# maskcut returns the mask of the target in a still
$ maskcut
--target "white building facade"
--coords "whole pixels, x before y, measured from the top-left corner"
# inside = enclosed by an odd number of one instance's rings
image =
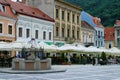
[[[22,15],[20,15],[19,14],[17,23],[16,27],[17,31],[16,29],[16,35],[17,33],[16,38],[17,40],[24,39],[30,39],[34,38],[36,41],[41,42],[39,41],[49,42],[53,42],[53,29],[54,23],[52,22],[46,21],[44,20],[31,17]]]
[[[32,7],[22,3],[10,1],[7,2],[10,4],[10,5],[14,14],[16,14],[17,19],[16,26],[16,41],[22,41],[20,40],[27,41],[28,41],[32,39],[35,39],[36,42],[38,42],[42,41],[48,43],[53,43],[53,33],[54,19],[50,17],[40,10],[36,8]]]

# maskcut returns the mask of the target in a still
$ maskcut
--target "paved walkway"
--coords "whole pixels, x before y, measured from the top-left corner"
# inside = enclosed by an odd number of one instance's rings
[[[59,68],[55,67],[57,68],[53,68],[49,70],[13,70],[10,68],[0,68],[0,73],[4,73],[15,74],[39,74],[52,73],[64,72],[68,69]]]
[[[103,66],[97,65],[98,66],[86,65],[55,65],[51,67],[55,68],[59,68],[66,69],[68,70],[65,72],[58,73],[54,73],[38,74],[12,74],[4,73],[0,73],[0,80],[120,80],[120,65],[107,65]]]

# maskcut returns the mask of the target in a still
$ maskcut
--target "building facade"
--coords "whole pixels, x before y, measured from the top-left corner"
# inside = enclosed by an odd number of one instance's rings
[[[51,18],[40,10],[36,8],[31,7],[25,4],[16,2],[8,1],[8,3],[12,6],[10,7],[14,10],[14,14],[15,13],[17,17],[16,28],[16,40],[30,39],[34,39],[38,42],[43,41],[49,43],[53,43],[53,33],[54,19]]]
[[[15,31],[16,27],[16,23],[17,19],[15,15],[13,14],[12,9],[11,9],[9,4],[4,0],[0,0],[0,42],[10,43],[15,41],[16,39],[15,35],[16,36],[15,32],[16,34],[16,29]],[[0,58],[5,58],[9,56],[9,57],[13,57],[14,55],[14,51],[9,51],[9,52],[5,50],[1,50],[0,53]]]
[[[80,15],[79,15],[81,11],[81,8],[68,3],[61,0],[55,0],[54,11],[55,24],[54,31],[54,40],[57,41],[64,41],[69,43],[73,41],[73,42],[77,42],[80,43],[81,39],[81,32]]]
[[[94,28],[90,26],[87,22],[83,21],[81,21],[81,33],[82,37],[81,35],[81,41],[83,45],[87,47],[90,46],[94,46]]]
[[[94,38],[94,46],[97,47],[104,47],[104,27],[102,26],[100,18],[94,17],[87,13],[83,11],[81,13],[81,21],[85,21],[94,28],[94,35],[95,33]]]
[[[116,20],[115,25],[114,23],[115,35],[115,46],[120,49],[120,20]]]
[[[81,34],[80,18],[80,16],[81,8],[66,2],[63,0],[26,0],[26,4],[30,5],[31,6],[39,8],[41,10],[42,10],[47,14],[55,19],[54,32],[53,30],[54,34],[53,36],[54,38],[54,43],[60,45],[67,42],[69,43],[72,42],[80,42]]]
[[[16,22],[16,18],[14,14],[13,14],[11,9],[9,5],[8,6],[8,2],[7,4],[4,0],[1,0],[0,3],[0,41],[8,42],[12,42],[15,41],[15,29],[16,25],[15,27]]]
[[[113,47],[115,47],[115,40],[114,31],[114,27],[106,27],[104,30],[104,34],[105,44],[105,48],[109,49]]]
[[[95,30],[95,46],[99,48],[100,47],[104,47],[105,46],[104,41],[104,28],[102,24],[101,23],[101,19],[96,17],[92,17],[93,23],[94,23],[96,27],[95,28],[96,32]]]

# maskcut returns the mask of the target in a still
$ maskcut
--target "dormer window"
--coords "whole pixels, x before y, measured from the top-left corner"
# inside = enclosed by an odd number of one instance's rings
[[[15,0],[18,2],[22,2],[22,0]]]
[[[5,6],[4,5],[0,5],[0,11],[5,12]]]

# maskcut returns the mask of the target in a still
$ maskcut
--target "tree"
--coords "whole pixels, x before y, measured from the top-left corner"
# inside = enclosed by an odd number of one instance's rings
[[[107,61],[106,54],[105,52],[102,52],[101,57],[103,61]]]

